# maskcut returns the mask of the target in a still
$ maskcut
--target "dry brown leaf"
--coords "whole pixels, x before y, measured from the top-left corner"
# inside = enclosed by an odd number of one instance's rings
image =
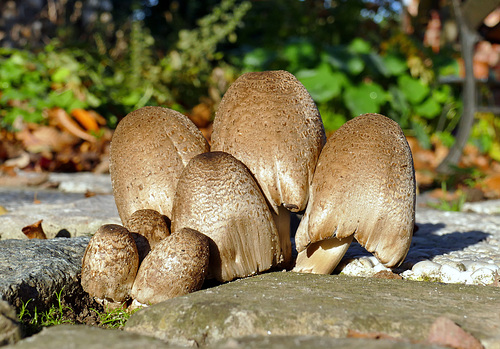
[[[95,137],[87,133],[72,119],[70,117],[66,112],[66,111],[60,108],[55,108],[50,110],[49,115],[55,119],[60,127],[70,133],[82,139],[91,142],[97,141]]]
[[[203,128],[207,127],[210,122],[211,117],[212,113],[210,105],[209,105],[205,103],[201,103],[193,107],[192,111],[189,115],[189,117],[198,128]]]
[[[428,343],[444,346],[456,349],[482,349],[483,347],[480,341],[465,331],[457,324],[448,318],[439,316],[431,326],[428,337]]]
[[[95,118],[95,114],[90,113],[90,112],[83,109],[78,108],[73,110],[72,109],[71,116],[78,121],[78,122],[85,130],[90,131],[97,131],[99,128],[99,126],[96,119]]]
[[[26,226],[22,228],[22,232],[29,238],[27,239],[47,239],[46,235],[43,230],[42,227],[42,220],[39,221],[33,224]]]
[[[0,175],[0,186],[16,187],[17,186],[37,186],[42,184],[48,181],[49,174],[44,172],[45,173],[38,173],[35,175],[25,176],[13,175],[15,176],[9,175]]]
[[[486,196],[492,198],[496,197],[500,197],[500,173],[496,173],[488,176],[483,180],[482,184],[482,188],[485,193]]]

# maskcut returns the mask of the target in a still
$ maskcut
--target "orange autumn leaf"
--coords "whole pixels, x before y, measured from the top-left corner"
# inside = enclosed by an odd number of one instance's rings
[[[24,227],[23,226],[22,231],[28,238],[29,239],[47,239],[46,235],[43,230],[41,225],[42,221],[41,219],[40,221]]]
[[[85,132],[66,112],[66,111],[60,108],[55,108],[51,110],[51,115],[56,119],[58,126],[70,133],[84,140],[91,142],[95,142],[97,138]]]
[[[72,110],[71,114],[85,130],[90,131],[96,131],[100,128],[94,114],[90,112],[83,109],[78,108]]]

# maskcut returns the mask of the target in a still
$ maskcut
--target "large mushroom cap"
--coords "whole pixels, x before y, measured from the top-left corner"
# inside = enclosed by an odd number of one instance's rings
[[[310,200],[304,217],[299,226],[296,236],[296,243],[299,254],[295,271],[307,271],[308,267],[302,267],[305,257],[312,258],[315,250],[322,251],[328,247],[321,247],[317,243],[333,238],[341,241],[326,243],[341,249],[341,258],[347,247],[343,243],[348,245],[354,236],[359,243],[372,253],[385,265],[389,267],[396,266],[404,260],[410,245],[415,220],[415,182],[412,155],[404,134],[398,124],[387,117],[377,114],[366,114],[355,118],[345,124],[330,136],[319,158],[311,189]],[[333,271],[340,258],[334,262],[327,270]]]
[[[213,242],[210,248],[210,259],[209,274],[221,281],[229,281],[235,278],[249,276],[268,269],[281,262],[282,256],[275,224],[263,195],[248,169],[239,161],[229,154],[221,152],[211,152],[195,156],[186,166],[178,183],[174,203],[172,221],[172,230],[173,234],[185,227],[194,229],[208,236]]]
[[[81,283],[84,290],[92,296],[104,300],[118,302],[122,302],[128,299],[138,269],[139,261],[138,252],[133,238],[126,228],[118,225],[109,224],[101,226],[91,239],[85,251],[82,263]]]
[[[212,139],[212,151],[223,151],[229,153],[244,163],[255,177],[272,208],[278,214],[278,206],[283,205],[290,210],[296,212],[304,209],[308,200],[309,190],[317,160],[325,141],[325,134],[323,124],[316,106],[307,90],[291,73],[284,71],[250,72],[242,75],[229,87],[220,104],[214,120]]]
[[[110,170],[115,200],[121,220],[125,225],[132,213],[141,209],[153,209],[170,218],[174,194],[177,181],[182,170],[192,157],[209,150],[208,143],[193,123],[183,114],[166,108],[158,107],[144,107],[130,113],[118,124],[112,139],[110,151]]]
[[[194,230],[185,228],[159,242],[146,257],[140,267],[131,292],[133,298],[143,304],[154,304],[175,297],[183,295],[199,290],[202,286],[208,271],[209,259],[209,238]]]

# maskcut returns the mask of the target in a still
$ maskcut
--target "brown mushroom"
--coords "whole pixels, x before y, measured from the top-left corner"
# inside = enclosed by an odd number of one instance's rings
[[[320,156],[312,184],[309,203],[296,234],[296,245],[299,253],[294,271],[330,274],[344,255],[353,237],[370,252],[374,253],[381,263],[388,267],[398,266],[404,259],[410,246],[415,218],[415,178],[411,151],[404,135],[398,124],[387,117],[377,114],[364,114],[349,121],[330,136]]]
[[[276,227],[264,197],[248,169],[239,161],[229,154],[221,152],[209,152],[193,157],[185,168],[177,186],[172,215],[172,229],[173,235],[185,227],[197,230],[211,238],[209,275],[222,282],[236,278],[249,276],[267,270],[281,262],[283,258]]]
[[[121,303],[129,299],[131,290],[139,265],[139,258],[137,249],[134,240],[128,230],[120,225],[109,224],[101,226],[91,239],[85,251],[82,262],[81,283],[84,290],[99,301],[108,304]]]
[[[212,151],[223,151],[229,153],[245,164],[254,176],[277,217],[276,222],[279,228],[282,248],[285,254],[285,263],[291,259],[291,247],[289,227],[289,212],[282,207],[294,212],[305,210],[309,195],[309,190],[318,157],[325,142],[325,133],[322,121],[316,106],[308,91],[291,73],[284,71],[250,72],[242,75],[233,83],[225,94],[218,108],[213,126],[212,143]]]
[[[159,242],[146,257],[140,267],[131,292],[132,298],[142,304],[154,304],[172,298],[190,293],[199,290],[202,286],[208,271],[209,259],[209,238],[197,231],[188,228],[184,228]]]
[[[170,218],[175,187],[181,171],[193,156],[208,151],[209,147],[207,142],[201,133],[191,121],[185,115],[170,109],[159,107],[144,107],[128,114],[118,125],[113,136],[110,149],[110,172],[115,200],[121,220],[125,225],[132,213],[141,209],[153,209]]]
[[[140,263],[155,245],[170,235],[170,231],[168,227],[168,223],[169,221],[167,217],[154,210],[148,209],[144,209],[133,212],[125,226],[131,233],[136,243],[139,254],[139,259]]]

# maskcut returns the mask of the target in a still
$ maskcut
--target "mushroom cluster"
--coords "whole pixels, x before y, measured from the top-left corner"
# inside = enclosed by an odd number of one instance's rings
[[[195,125],[183,114],[161,107],[145,107],[128,114],[119,124],[113,136],[110,155],[110,170],[115,200],[123,226],[105,225],[96,232],[86,249],[82,264],[82,287],[101,302],[114,306],[133,301],[137,304],[152,304],[200,289],[207,277],[223,282],[249,276],[274,268],[288,268],[298,272],[331,273],[354,238],[388,267],[402,263],[409,248],[414,221],[415,187],[413,163],[409,146],[397,123],[379,114],[366,114],[349,121],[326,140],[323,124],[315,103],[303,85],[291,74],[285,71],[245,73],[231,85],[221,101],[214,120],[211,148]],[[297,259],[293,261],[290,231],[290,212],[305,211],[296,235]]]

